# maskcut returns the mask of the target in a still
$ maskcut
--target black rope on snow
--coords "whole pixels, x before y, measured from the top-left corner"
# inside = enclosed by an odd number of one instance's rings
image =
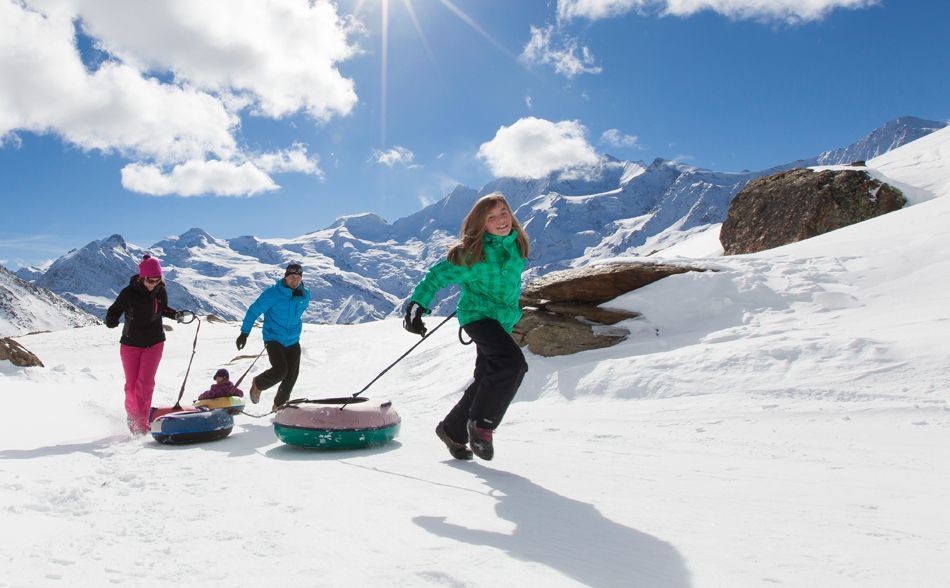
[[[276,413],[285,408],[297,408],[295,405],[304,403],[315,402],[305,398],[303,399],[295,399],[289,400],[284,404],[271,410],[270,412],[264,414],[258,415],[251,414],[246,412],[243,409],[236,414],[243,414],[252,418],[263,418],[275,413]]]
[[[255,415],[250,413],[248,413],[243,410],[239,411],[239,413],[252,418],[263,418],[275,413],[279,411],[283,407],[279,407],[274,409],[267,413],[259,415]]]
[[[196,350],[198,335],[200,331],[201,321],[194,313],[191,313],[193,318],[185,324],[189,324],[195,320],[199,321],[198,322],[193,343],[193,347],[192,352],[180,391],[178,398],[173,408],[181,408],[180,402],[183,396],[190,370]]]
[[[453,312],[434,328],[425,335],[416,343],[404,353],[400,357],[381,372],[371,381],[358,392],[353,394],[352,397],[355,398],[359,396],[393,367],[412,352],[417,347],[429,337],[433,334],[442,326],[451,319],[455,317],[456,312]],[[344,403],[339,410],[343,410],[348,404]]]
[[[407,356],[426,339],[436,332],[438,329],[450,320],[455,317],[456,312],[453,312],[434,328],[428,332],[416,343],[391,364],[387,367],[358,392],[354,393],[350,398],[355,399],[372,386],[375,382]],[[322,401],[320,399],[314,400],[303,398],[289,400],[283,405],[274,409],[267,413],[259,415],[250,414],[242,410],[238,413],[253,418],[263,418],[275,413],[285,408],[297,408],[297,404],[318,403]],[[343,410],[347,406],[348,402],[343,402],[339,410]],[[250,366],[241,379],[249,373]],[[471,344],[471,340],[467,343],[462,341],[463,344]],[[263,350],[257,359],[265,352]]]
[[[196,330],[194,339],[192,352],[183,382],[177,399],[174,408],[181,408],[180,402],[183,396],[195,353],[199,334],[201,326],[201,320],[193,311],[183,311],[191,315],[191,319],[187,321],[178,321],[182,324],[189,324],[197,320],[198,324]],[[266,346],[241,376],[235,386],[239,386],[240,384],[266,350]],[[255,418],[261,418],[277,411],[273,410],[269,413],[262,415],[252,415],[241,410],[240,413]]]
[[[235,388],[237,388],[248,374],[256,363],[259,358],[263,355],[266,350],[266,346],[255,359],[234,385]]]

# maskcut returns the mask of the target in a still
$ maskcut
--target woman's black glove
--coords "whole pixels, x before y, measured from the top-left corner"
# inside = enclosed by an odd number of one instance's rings
[[[111,319],[107,317],[105,321],[105,325],[109,328],[111,329],[117,327],[119,323],[117,319]]]
[[[416,302],[412,302],[407,305],[403,325],[404,329],[411,333],[420,335],[425,337],[427,330],[422,320],[422,316],[427,310]]]
[[[242,350],[245,347],[248,335],[248,334],[242,332],[236,340],[236,346],[238,350]]]

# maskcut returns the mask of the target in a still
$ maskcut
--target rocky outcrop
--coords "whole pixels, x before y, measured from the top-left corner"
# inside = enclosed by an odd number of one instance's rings
[[[799,168],[752,180],[733,200],[720,233],[720,240],[727,255],[752,253],[799,241],[900,209],[907,203],[900,191],[871,177],[865,171],[845,170],[825,170],[817,172],[807,168]]]
[[[613,326],[621,321],[638,317],[640,313],[604,308],[598,306],[623,294],[670,275],[692,271],[704,271],[697,268],[639,262],[624,262],[554,272],[530,283],[524,288],[521,302],[524,314],[512,334],[518,344],[541,356],[556,356],[612,346],[624,340],[629,333],[625,328]]]
[[[45,367],[40,359],[12,338],[0,338],[0,361],[10,361],[14,366],[25,367]]]
[[[656,263],[640,262],[621,262],[559,271],[548,274],[529,283],[523,290],[522,296],[526,299],[575,304],[598,305],[613,299],[622,294],[639,288],[670,275],[698,270],[690,267]]]
[[[615,327],[602,327],[598,329],[599,324],[583,322],[575,318],[541,309],[525,308],[523,317],[511,335],[520,346],[526,347],[534,354],[546,357],[565,355],[587,350],[612,346],[624,340],[629,333],[626,329]],[[635,318],[638,314],[632,313],[625,318]]]

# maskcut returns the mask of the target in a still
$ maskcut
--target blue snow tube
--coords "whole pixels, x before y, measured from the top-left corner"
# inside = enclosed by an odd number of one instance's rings
[[[216,440],[226,437],[231,433],[234,423],[232,415],[224,409],[194,409],[166,414],[154,420],[151,426],[151,433],[154,439],[160,443],[167,444],[180,444],[193,443]]]

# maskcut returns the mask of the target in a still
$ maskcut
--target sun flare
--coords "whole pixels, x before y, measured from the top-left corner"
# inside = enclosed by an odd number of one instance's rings
[[[389,52],[389,34],[390,0],[377,0],[380,7],[380,35],[381,39],[380,62],[380,149],[385,149],[387,145],[388,60]],[[449,0],[438,0],[441,4],[473,30],[513,60],[517,60],[517,56],[502,44],[474,19]],[[433,67],[438,71],[438,63],[416,13],[412,0],[402,0],[402,4]],[[358,18],[368,0],[357,0],[351,13],[354,17]]]

